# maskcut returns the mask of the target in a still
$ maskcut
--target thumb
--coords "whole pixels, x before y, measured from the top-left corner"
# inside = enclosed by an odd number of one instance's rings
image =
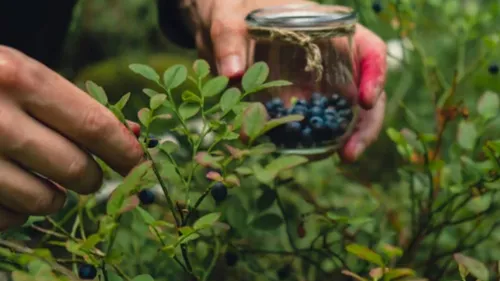
[[[241,10],[233,4],[229,4],[236,1],[217,1],[225,4],[215,7],[210,30],[210,35],[213,47],[215,61],[219,74],[227,76],[230,78],[236,78],[242,76],[245,70],[246,66],[248,42],[247,36],[246,25],[244,19],[244,15],[237,11]]]

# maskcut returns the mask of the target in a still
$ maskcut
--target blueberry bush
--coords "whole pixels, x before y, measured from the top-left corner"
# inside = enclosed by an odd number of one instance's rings
[[[359,162],[349,165],[342,163],[336,155],[319,161],[312,161],[304,156],[279,153],[280,141],[271,132],[282,130],[305,146],[314,144],[314,124],[330,122],[328,128],[340,129],[341,118],[349,119],[350,113],[337,106],[340,99],[331,93],[331,101],[297,101],[292,109],[282,109],[279,99],[266,104],[248,100],[271,87],[284,87],[294,81],[268,81],[269,65],[259,61],[248,69],[238,84],[215,74],[205,61],[197,59],[192,65],[174,64],[160,72],[147,64],[133,63],[128,70],[151,84],[140,93],[129,93],[113,100],[104,88],[91,81],[85,83],[87,93],[111,110],[125,125],[125,118],[137,120],[142,126],[141,137],[146,161],[122,178],[100,162],[107,181],[118,183],[111,194],[82,196],[71,193],[64,210],[52,216],[31,218],[23,227],[0,234],[0,266],[14,281],[63,280],[148,281],[155,280],[439,280],[498,280],[500,276],[500,223],[496,217],[500,209],[497,191],[500,187],[500,83],[498,69],[500,38],[497,24],[500,13],[499,1],[388,1],[354,1],[361,21],[388,41],[389,69],[386,89],[388,96],[385,128],[379,139]],[[142,95],[146,102],[134,116],[126,113],[133,95]],[[347,5],[352,1],[324,1]],[[315,107],[323,102],[335,105]]]

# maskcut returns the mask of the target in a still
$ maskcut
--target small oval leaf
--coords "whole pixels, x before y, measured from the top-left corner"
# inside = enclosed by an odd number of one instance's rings
[[[187,68],[183,65],[178,64],[170,67],[164,72],[163,77],[163,82],[166,89],[170,90],[175,88],[181,85],[187,78]]]
[[[228,77],[223,76],[219,76],[210,80],[203,86],[202,91],[203,96],[208,97],[216,96],[217,95],[221,93],[227,86],[229,81]]]
[[[261,61],[254,64],[246,71],[242,78],[242,86],[245,91],[249,92],[260,86],[267,80],[269,73],[269,68],[266,63]]]
[[[157,72],[151,67],[147,65],[141,64],[132,64],[128,66],[132,71],[146,78],[155,82],[159,82],[160,77],[159,76]]]
[[[179,110],[180,117],[184,120],[186,120],[194,116],[198,113],[200,109],[200,105],[199,104],[189,103],[184,103],[180,105]]]
[[[255,219],[251,222],[251,226],[256,229],[267,231],[275,230],[276,229],[282,225],[284,221],[281,217],[275,214],[266,214],[261,216],[260,216]]]

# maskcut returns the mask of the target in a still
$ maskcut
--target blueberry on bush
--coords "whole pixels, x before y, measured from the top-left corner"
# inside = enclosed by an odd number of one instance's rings
[[[138,196],[142,204],[147,205],[153,204],[155,200],[155,196],[154,193],[150,190],[146,190],[146,189],[139,192]]]
[[[283,280],[287,279],[290,275],[291,271],[291,269],[290,265],[286,265],[277,271],[277,275],[279,279],[279,280]]]
[[[226,186],[222,183],[217,181],[211,189],[211,194],[213,198],[216,202],[220,202],[226,199],[227,195],[227,190]]]
[[[499,70],[499,65],[497,64],[491,64],[490,66],[489,64],[488,71],[489,73],[494,75],[498,74]]]
[[[380,2],[379,1],[375,1],[372,5],[372,10],[376,13],[380,13],[382,10],[382,6]]]
[[[147,144],[148,148],[153,148],[157,146],[159,142],[157,138],[151,137],[149,138],[148,139]]]
[[[346,132],[347,126],[354,116],[349,103],[346,99],[338,94],[333,94],[328,98],[320,93],[314,92],[310,100],[299,99],[288,109],[284,109],[284,103],[280,98],[275,98],[266,103],[266,108],[271,118],[279,118],[291,114],[304,116],[303,122],[290,122],[275,128],[267,134],[275,145],[290,148],[302,147],[307,148],[316,146],[320,146],[322,142],[330,141],[334,137],[342,136]]]
[[[97,274],[97,269],[93,265],[87,264],[83,264],[82,266],[81,264],[78,270],[78,275],[80,279],[87,280],[92,280],[96,278]]]
[[[230,252],[226,252],[225,255],[226,264],[231,267],[235,265],[238,261],[238,255],[236,253],[232,252],[228,251]]]

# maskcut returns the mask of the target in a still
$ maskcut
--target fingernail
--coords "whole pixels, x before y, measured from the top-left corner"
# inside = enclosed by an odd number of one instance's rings
[[[228,77],[236,76],[240,74],[244,71],[243,67],[243,63],[239,55],[231,55],[221,59],[218,63],[218,70],[221,75],[230,76]]]

